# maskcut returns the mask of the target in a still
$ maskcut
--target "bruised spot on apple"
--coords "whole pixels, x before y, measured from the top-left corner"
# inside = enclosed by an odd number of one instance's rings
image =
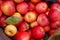
[[[4,30],[5,34],[10,37],[13,37],[17,32],[17,28],[13,25],[7,25]]]
[[[30,36],[28,32],[17,32],[16,36],[15,36],[14,40],[30,40]]]
[[[3,2],[3,4],[1,5],[1,9],[6,16],[10,16],[14,14],[15,10],[15,6],[13,1],[7,1]]]
[[[36,13],[34,12],[27,12],[25,16],[24,17],[25,21],[29,23],[30,23],[36,20]]]

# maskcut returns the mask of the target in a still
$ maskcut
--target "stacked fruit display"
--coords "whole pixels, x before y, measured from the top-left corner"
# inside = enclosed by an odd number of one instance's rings
[[[12,38],[12,40],[43,40],[46,34],[46,33],[50,36],[54,34],[52,33],[54,33],[56,29],[60,27],[60,3],[59,5],[60,1],[58,0],[58,2],[54,3],[52,3],[50,7],[50,4],[49,6],[47,2],[40,0],[3,0],[5,1],[1,0],[0,1],[0,27],[2,27],[4,31],[4,32],[6,35],[7,36]]]

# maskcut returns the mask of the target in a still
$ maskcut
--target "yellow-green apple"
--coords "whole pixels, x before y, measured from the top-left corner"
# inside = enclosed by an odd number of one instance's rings
[[[28,11],[28,4],[24,2],[21,2],[23,3],[17,4],[16,8],[19,13],[24,14]]]
[[[20,26],[18,27],[19,31],[25,31],[29,29],[29,24],[25,22],[21,22]]]
[[[51,21],[60,21],[60,12],[54,9],[52,10],[50,10],[49,15],[48,15]]]
[[[14,2],[19,3],[23,2],[25,0],[14,0]]]
[[[15,10],[15,5],[13,1],[4,1],[1,6],[1,9],[6,16],[10,16],[14,14]]]
[[[30,10],[28,11],[33,11],[35,9],[35,5],[34,4],[30,2],[28,5],[29,5],[28,9]]]
[[[30,23],[36,20],[36,13],[34,12],[27,12],[24,17],[25,21],[29,23]]]
[[[37,4],[35,8],[38,13],[43,13],[47,11],[48,10],[48,6],[46,2],[41,2]]]
[[[47,14],[40,14],[37,19],[37,23],[41,26],[45,26],[49,25],[49,21],[46,15]]]
[[[16,36],[15,36],[14,40],[30,40],[30,36],[28,32],[17,32]]]
[[[30,23],[30,27],[32,28],[36,26],[38,26],[38,25],[37,21],[33,21],[35,22]]]
[[[7,25],[4,30],[5,34],[10,37],[13,37],[17,32],[17,28],[13,25]]]
[[[42,39],[45,35],[44,29],[40,26],[35,26],[32,30],[32,36],[37,39]]]
[[[31,2],[35,4],[41,1],[42,0],[31,0]]]

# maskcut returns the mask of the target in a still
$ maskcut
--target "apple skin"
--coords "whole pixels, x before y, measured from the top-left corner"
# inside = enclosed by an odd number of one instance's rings
[[[53,3],[50,8],[52,11],[54,9],[60,12],[60,4],[58,3]]]
[[[13,1],[6,1],[2,3],[1,8],[1,9],[6,16],[10,16],[14,14],[15,10],[15,5]]]
[[[21,22],[20,26],[18,27],[19,31],[25,31],[29,29],[29,27],[28,23],[24,22]]]
[[[37,19],[37,23],[41,26],[45,26],[49,25],[49,21],[46,15],[47,14],[40,14]]]
[[[32,31],[32,36],[37,39],[42,39],[45,35],[44,29],[40,26],[37,26],[33,28]]]
[[[33,21],[35,22],[30,23],[30,27],[32,28],[36,26],[38,26],[38,25],[37,21]]]
[[[48,14],[51,21],[60,21],[60,12],[56,10],[50,10],[49,14]]]
[[[0,26],[4,28],[7,24],[5,22],[5,18],[6,20],[7,16],[1,16],[0,19]]]
[[[17,31],[17,28],[13,25],[7,25],[4,30],[4,31],[7,36],[12,37],[15,35],[16,35]]]
[[[0,8],[0,18],[2,16],[2,12]]]
[[[38,13],[44,13],[48,10],[48,6],[47,3],[43,2],[41,2],[37,4],[35,8]]]
[[[52,22],[51,21],[50,26],[52,29],[58,29],[56,28],[60,27],[60,21],[54,21],[56,22]]]
[[[45,32],[51,31],[50,30],[50,26],[45,26],[43,27]]]
[[[35,9],[35,5],[34,4],[30,2],[28,5],[29,5],[28,9],[30,10],[28,11],[33,11]]]
[[[26,13],[28,10],[28,4],[24,2],[21,2],[23,3],[17,4],[16,8],[18,12],[22,14],[26,14]]]
[[[17,32],[16,36],[15,36],[14,40],[30,40],[30,36],[28,32]]]
[[[57,0],[58,3],[60,3],[60,0]]]
[[[14,0],[14,2],[19,3],[23,2],[25,0]]]
[[[27,12],[24,17],[25,21],[29,23],[30,23],[36,20],[37,16],[36,18],[36,13],[34,12]]]
[[[56,29],[51,29],[49,32],[49,34],[50,36],[54,34],[55,30]]]
[[[41,0],[31,0],[31,2],[35,4],[41,2]]]

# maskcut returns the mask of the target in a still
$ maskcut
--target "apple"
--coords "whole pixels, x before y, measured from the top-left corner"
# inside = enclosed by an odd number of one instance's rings
[[[12,37],[15,35],[16,35],[17,31],[17,28],[13,25],[7,25],[4,30],[4,31],[7,36]]]
[[[49,32],[49,34],[50,36],[54,34],[55,30],[56,29],[51,29]]]
[[[60,3],[60,0],[57,0],[58,3]]]
[[[50,26],[45,26],[43,27],[45,32],[51,31],[50,30]]]
[[[46,15],[44,14],[40,14],[37,19],[37,23],[41,26],[45,26],[49,25],[49,21]]]
[[[33,11],[35,9],[35,5],[34,4],[30,2],[28,5],[29,5],[28,9],[30,10],[28,11]]]
[[[36,20],[36,13],[34,12],[27,12],[24,17],[25,21],[29,23],[30,23]]]
[[[59,11],[60,13],[60,4],[58,3],[53,3],[50,8],[51,10],[54,9]]]
[[[36,26],[38,26],[38,25],[37,21],[33,21],[35,22],[30,23],[30,27],[32,28]]]
[[[41,2],[37,4],[35,8],[38,13],[43,13],[47,11],[48,10],[48,6],[46,2]]]
[[[31,0],[31,2],[35,4],[40,2],[42,0]]]
[[[25,0],[14,0],[14,2],[19,3],[23,2]]]
[[[28,11],[28,4],[24,2],[23,3],[17,4],[16,8],[19,13],[24,14]]]
[[[18,12],[15,13],[11,16],[15,16],[20,18],[20,21],[23,21],[23,19],[22,15]]]
[[[2,12],[0,8],[0,18],[2,16]]]
[[[3,1],[1,0],[0,1],[0,7]]]
[[[7,16],[1,16],[0,19],[0,26],[4,28],[7,24],[5,22],[5,18],[6,20]]]
[[[13,1],[6,1],[2,3],[1,8],[1,9],[6,16],[10,16],[14,14],[15,10],[15,5]]]
[[[42,39],[45,35],[44,29],[40,26],[35,26],[32,30],[32,36],[37,39]]]
[[[29,24],[25,22],[21,22],[20,26],[18,27],[19,31],[25,31],[29,29]]]
[[[52,29],[58,29],[56,28],[60,27],[60,21],[54,21],[56,22],[52,22],[51,21],[50,26]]]
[[[30,36],[28,32],[17,32],[16,36],[15,36],[14,40],[30,40]]]
[[[56,10],[50,10],[49,15],[49,19],[52,21],[60,21],[60,12]]]

